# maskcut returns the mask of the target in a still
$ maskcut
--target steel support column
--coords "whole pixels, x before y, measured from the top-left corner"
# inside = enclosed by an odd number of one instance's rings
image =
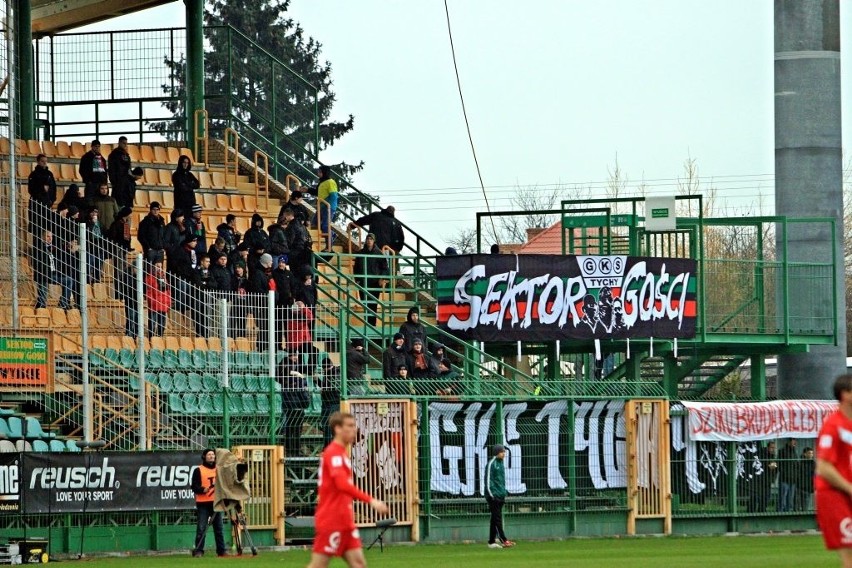
[[[31,0],[17,0],[15,14],[15,23],[18,63],[17,62],[19,123],[18,137],[25,139],[35,139],[35,109],[34,74]],[[14,133],[9,137],[14,138]]]
[[[204,0],[184,0],[186,8],[187,46],[186,69],[186,95],[187,141],[194,132],[194,119],[196,110],[204,109],[205,86],[204,81],[205,76],[204,67],[204,41],[203,26]]]

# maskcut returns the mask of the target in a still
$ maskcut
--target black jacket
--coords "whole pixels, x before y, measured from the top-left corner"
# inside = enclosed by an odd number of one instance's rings
[[[172,273],[180,277],[187,282],[193,282],[195,270],[192,265],[192,252],[185,246],[181,246],[169,252],[167,263],[167,271]]]
[[[306,228],[300,223],[294,221],[289,223],[285,229],[285,234],[289,251],[290,266],[294,269],[310,262],[309,236]]]
[[[271,275],[267,275],[263,269],[256,269],[251,272],[249,279],[249,291],[252,292],[266,295],[269,291],[269,282],[272,277]]]
[[[231,282],[232,275],[228,267],[223,267],[216,264],[211,266],[210,271],[217,290],[226,291],[232,291]]]
[[[283,390],[282,395],[283,406],[287,408],[307,408],[310,404],[310,397],[307,387],[307,375],[309,371],[305,365],[300,363],[291,363],[289,359],[284,359],[279,367],[279,380]]]
[[[291,271],[275,268],[272,272],[272,276],[276,283],[276,293],[277,305],[285,307],[290,306],[293,302],[293,296],[292,292],[293,286],[293,279]]]
[[[56,200],[57,192],[56,182],[53,173],[46,167],[36,166],[28,178],[28,192],[31,199],[48,207],[52,207]],[[43,188],[47,186],[47,191]]]
[[[394,378],[398,376],[398,368],[403,365],[407,366],[410,371],[411,367],[411,359],[404,346],[398,349],[395,344],[391,344],[383,353],[382,361],[383,363],[383,378]]]
[[[236,232],[236,230],[231,227],[226,223],[221,223],[217,228],[217,236],[223,238],[225,241],[225,251],[229,254],[236,249],[242,236]]]
[[[199,265],[193,272],[193,283],[200,291],[214,291],[218,290],[216,281],[213,277],[212,269],[203,270]]]
[[[295,215],[295,219],[305,225],[310,219],[311,215],[307,207],[303,204],[296,204],[288,201],[279,210],[278,218],[280,219],[286,209],[290,209],[294,211]]]
[[[265,251],[269,251],[270,247],[270,241],[268,233],[263,228],[263,219],[259,214],[255,213],[252,218],[252,226],[246,233],[244,237],[244,242],[248,244],[251,252],[261,248]]]
[[[368,364],[369,359],[365,352],[361,350],[357,350],[354,346],[350,345],[347,349],[346,356],[346,372],[347,380],[361,380],[364,375],[364,367]]]
[[[373,212],[354,221],[355,224],[362,227],[368,226],[370,231],[376,238],[376,246],[381,250],[384,246],[388,246],[398,253],[402,250],[404,243],[404,232],[402,226],[386,208],[382,210]]]
[[[129,154],[120,147],[116,147],[108,156],[108,176],[113,188],[125,184],[130,175],[131,165],[131,160]]]
[[[289,247],[284,227],[276,223],[269,226],[268,231],[270,246],[268,252],[274,257],[289,253]]]
[[[51,282],[51,276],[54,272],[58,273],[60,269],[59,264],[58,252],[56,248],[53,244],[49,245],[42,239],[38,239],[33,250],[33,269],[34,279],[37,283],[42,284]],[[53,262],[51,263],[51,256]]]
[[[389,274],[387,258],[381,252],[379,248],[375,246],[370,250],[365,246],[357,253],[360,255],[371,255],[367,257],[358,256],[355,260],[353,274],[356,278],[364,280],[373,279],[369,277],[381,277]],[[376,284],[362,282],[362,285],[367,286],[374,287]]]
[[[171,254],[171,251],[181,247],[187,231],[175,220],[174,214],[172,214],[171,222],[166,225],[164,229],[163,244],[167,253]]]
[[[85,184],[97,184],[104,183],[108,181],[106,160],[99,154],[97,155],[91,150],[84,154],[79,163],[79,172]],[[95,162],[103,160],[102,166],[105,171],[96,171]]]
[[[180,162],[188,156],[181,156],[179,160],[177,168],[172,175],[172,181],[174,189],[174,194],[175,208],[181,209],[187,217],[191,215],[192,206],[196,204],[195,197],[195,190],[199,189],[200,183],[191,170],[192,163],[189,168],[185,169],[180,166]]]
[[[411,308],[408,313],[406,322],[401,325],[399,331],[404,337],[406,350],[409,351],[413,348],[414,339],[420,339],[425,347],[427,345],[427,341],[425,327],[419,321],[416,323],[412,321],[412,316],[416,311],[419,315],[419,310],[416,308]]]
[[[160,216],[152,217],[149,213],[140,223],[137,234],[137,239],[142,246],[144,254],[151,250],[160,251],[166,249],[165,242],[165,220]]]

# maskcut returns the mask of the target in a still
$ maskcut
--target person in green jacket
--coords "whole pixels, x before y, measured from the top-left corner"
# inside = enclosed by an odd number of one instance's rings
[[[511,547],[516,544],[506,538],[503,526],[502,511],[507,495],[504,462],[506,451],[503,445],[495,445],[492,449],[492,458],[487,464],[485,481],[486,497],[490,512],[490,524],[488,548],[498,549]]]

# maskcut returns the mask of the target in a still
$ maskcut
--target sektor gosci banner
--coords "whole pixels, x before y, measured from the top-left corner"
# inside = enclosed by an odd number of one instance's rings
[[[439,256],[437,263],[438,323],[446,330],[460,337],[487,341],[545,341],[566,338],[580,339],[650,337],[661,338],[691,338],[695,336],[697,307],[696,298],[696,262],[692,259],[615,256],[503,255]]]
[[[20,484],[23,504],[22,511],[27,513],[99,512],[137,510],[166,510],[194,508],[194,496],[190,486],[192,473],[199,463],[199,454],[195,452],[140,453],[28,453],[24,455]]]

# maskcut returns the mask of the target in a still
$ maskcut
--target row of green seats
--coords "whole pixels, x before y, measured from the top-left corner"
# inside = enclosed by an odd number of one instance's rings
[[[20,440],[16,443],[6,439],[0,440],[0,453],[10,453],[26,451],[43,452],[80,452],[81,450],[76,444],[74,440],[64,440],[52,439],[48,441],[36,439],[31,441],[32,442]]]
[[[167,350],[151,349],[146,352],[145,366],[147,370],[155,371],[166,370],[193,370],[197,372],[203,372],[207,370],[221,370],[223,366],[221,353],[217,351],[187,350]],[[90,364],[93,369],[115,369],[120,367],[128,369],[137,368],[137,352],[130,349],[117,350],[112,348],[102,349],[95,349],[91,351]],[[230,355],[229,365],[230,369],[236,372],[244,371],[263,371],[269,368],[268,353],[252,351],[232,351]],[[280,351],[276,355],[276,360],[278,364],[286,357],[286,352]]]
[[[268,416],[273,408],[278,415],[282,405],[282,396],[279,392],[272,395],[260,393],[256,394],[246,393],[239,394],[233,393],[227,395],[223,393],[213,394],[205,393],[199,394],[188,392],[181,393],[173,392],[168,395],[168,407],[172,414],[186,414],[223,415],[227,398],[229,413],[233,415],[259,415]]]
[[[180,392],[203,393],[218,393],[223,390],[220,376],[209,373],[202,373],[175,371],[176,372],[145,373],[146,380],[157,387],[163,393]],[[229,375],[229,390],[233,392],[266,393],[270,391],[277,391],[281,389],[278,382],[265,376],[250,374],[235,373]],[[138,390],[138,382],[133,376],[130,381],[131,390]]]

